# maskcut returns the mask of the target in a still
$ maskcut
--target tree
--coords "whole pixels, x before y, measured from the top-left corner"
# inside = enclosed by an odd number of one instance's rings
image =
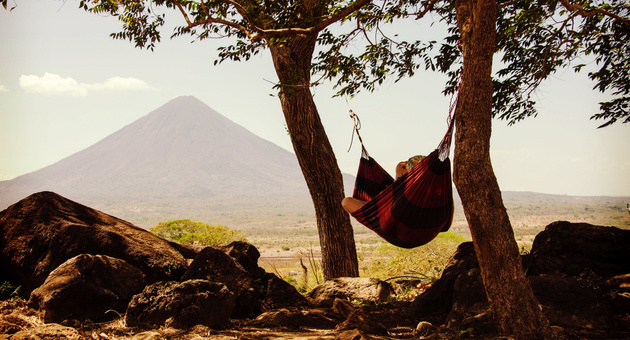
[[[175,29],[173,36],[189,35],[201,40],[212,37],[235,38],[236,43],[220,49],[218,63],[227,60],[245,60],[269,47],[279,81],[277,85],[279,98],[293,146],[315,207],[320,243],[322,250],[322,265],[325,278],[358,276],[358,262],[350,218],[340,205],[344,195],[342,175],[322,124],[310,90],[312,57],[318,41],[318,34],[332,24],[347,17],[370,0],[345,1],[293,0],[211,0],[197,1],[157,0],[149,1],[127,0],[81,0],[80,7],[93,13],[107,13],[118,17],[123,24],[122,32],[111,34],[115,38],[132,40],[137,47],[153,49],[162,37],[158,29],[165,23],[165,11],[173,8],[185,18],[186,25]]]
[[[454,180],[462,201],[479,261],[487,295],[500,330],[518,339],[547,339],[553,335],[521,268],[521,262],[509,219],[502,202],[500,190],[493,172],[489,154],[493,100],[495,113],[512,123],[535,114],[534,103],[529,97],[541,82],[560,67],[566,66],[580,54],[596,53],[598,62],[603,61],[601,69],[588,75],[597,82],[596,88],[603,91],[610,88],[619,97],[600,105],[601,112],[592,118],[606,120],[602,127],[612,124],[619,119],[630,121],[628,110],[630,83],[627,76],[630,65],[630,49],[627,43],[630,31],[627,19],[599,13],[599,19],[586,15],[583,21],[579,20],[579,10],[567,0],[560,1],[563,7],[556,10],[558,3],[554,1],[542,6],[534,6],[529,3],[507,4],[497,16],[493,2],[459,0],[457,4],[457,21],[462,38],[464,67],[461,93],[457,111]],[[494,81],[494,97],[491,73],[492,57],[496,50],[502,51],[506,67],[497,73],[504,79]],[[568,18],[559,21],[553,14],[557,11]],[[624,71],[626,76],[613,75],[609,70]],[[494,21],[497,17],[504,21],[496,25]],[[494,39],[497,25],[501,33]],[[627,3],[624,15],[629,15]],[[580,70],[583,65],[577,65],[576,70]]]
[[[213,226],[200,222],[185,219],[166,222],[161,222],[156,226],[149,229],[150,232],[164,239],[181,244],[188,245],[200,244],[206,246],[222,246],[227,245],[235,241],[244,241],[246,236],[239,230],[231,230],[227,227],[223,226]]]
[[[513,123],[537,113],[531,95],[542,81],[559,68],[569,66],[578,56],[593,54],[601,69],[588,75],[597,82],[596,89],[609,92],[618,97],[601,104],[601,112],[592,118],[606,120],[602,127],[619,121],[630,122],[628,108],[630,81],[627,76],[630,69],[629,23],[630,5],[617,1],[599,5],[584,0],[579,6],[567,0],[538,2],[522,1],[505,1],[483,0],[430,1],[420,2],[410,0],[403,3],[393,1],[381,6],[366,7],[366,13],[357,13],[358,27],[348,34],[330,38],[338,44],[366,31],[376,31],[380,38],[369,40],[365,52],[357,57],[343,55],[339,50],[321,53],[321,60],[335,66],[331,75],[339,78],[340,93],[353,93],[361,87],[371,90],[394,71],[398,78],[413,74],[420,66],[451,74],[445,93],[459,90],[459,100],[455,115],[456,127],[454,158],[454,182],[460,195],[477,254],[487,295],[500,332],[517,339],[544,339],[552,337],[549,325],[540,308],[525,277],[513,232],[490,161],[491,120],[495,116]],[[396,41],[381,33],[380,23],[406,17],[422,18],[428,10],[437,13],[449,27],[449,35],[440,47],[440,55],[429,55],[437,45],[435,41],[415,42]],[[504,66],[492,78],[492,61],[495,53],[501,53]],[[463,64],[461,88],[456,89],[461,63]],[[574,68],[579,72],[584,65],[578,64]]]
[[[549,323],[542,312],[523,271],[519,252],[510,222],[501,197],[501,192],[493,170],[490,158],[490,144],[492,113],[492,58],[495,50],[496,20],[497,9],[494,0],[458,0],[456,4],[457,21],[462,38],[463,62],[462,86],[456,112],[456,128],[454,158],[454,181],[462,201],[476,251],[487,296],[500,331],[517,339],[547,339],[552,337]]]

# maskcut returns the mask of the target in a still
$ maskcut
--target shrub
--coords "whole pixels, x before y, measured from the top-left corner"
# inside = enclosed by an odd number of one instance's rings
[[[161,222],[156,226],[148,230],[152,233],[167,240],[181,244],[188,245],[198,244],[208,246],[221,246],[229,244],[235,241],[246,241],[245,237],[242,231],[238,230],[232,230],[224,226],[213,226],[200,222],[192,221],[188,219],[182,219],[168,222]]]
[[[12,282],[4,281],[0,286],[0,299],[4,300],[9,298],[18,296],[21,286],[16,286],[11,283]]]
[[[433,241],[425,245],[411,249],[399,248],[389,244],[383,244],[376,253],[375,258],[367,267],[367,275],[384,279],[398,276],[409,275],[418,276],[433,282],[439,278],[446,263],[455,251],[458,245],[465,241],[462,236],[449,232],[439,234]]]

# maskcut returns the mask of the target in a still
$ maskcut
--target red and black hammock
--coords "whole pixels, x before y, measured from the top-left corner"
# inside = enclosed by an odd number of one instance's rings
[[[405,248],[411,248],[423,245],[431,241],[441,232],[447,231],[451,226],[453,215],[453,202],[451,176],[451,164],[448,158],[452,136],[454,120],[450,119],[447,132],[439,147],[425,158],[406,174],[395,181],[367,152],[362,142],[362,153],[354,189],[353,198],[368,202],[364,206],[352,214],[355,219],[379,235],[391,244]],[[355,129],[358,135],[357,116],[351,113],[355,123]]]

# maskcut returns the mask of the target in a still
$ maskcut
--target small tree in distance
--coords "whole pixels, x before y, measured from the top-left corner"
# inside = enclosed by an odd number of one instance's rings
[[[193,245],[197,244],[205,246],[222,246],[227,245],[235,241],[246,241],[244,233],[239,230],[233,230],[225,226],[212,226],[201,222],[193,221],[189,219],[181,219],[168,222],[162,222],[148,231],[160,237],[170,241],[185,245]]]

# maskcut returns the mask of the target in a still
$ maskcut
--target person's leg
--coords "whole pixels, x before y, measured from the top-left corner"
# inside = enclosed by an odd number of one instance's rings
[[[349,213],[351,214],[358,210],[364,205],[368,202],[355,199],[351,197],[347,197],[343,199],[341,203],[343,208]]]

